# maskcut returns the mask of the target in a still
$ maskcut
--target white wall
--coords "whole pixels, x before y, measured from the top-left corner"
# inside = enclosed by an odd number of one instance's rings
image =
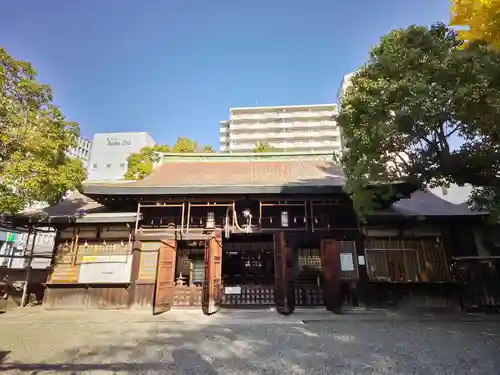
[[[94,135],[91,150],[88,167],[88,180],[98,180],[102,181],[109,180],[121,180],[127,169],[127,158],[133,153],[139,152],[143,147],[150,146],[154,146],[156,143],[148,133],[144,132],[132,132],[128,133],[99,133]]]

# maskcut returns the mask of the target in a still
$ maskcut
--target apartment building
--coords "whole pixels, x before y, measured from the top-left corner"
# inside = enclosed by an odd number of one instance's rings
[[[317,105],[278,106],[230,108],[230,120],[220,122],[220,152],[252,152],[256,144],[260,142],[267,142],[278,150],[291,152],[318,151],[341,151],[340,131],[333,118],[337,108],[336,104],[321,104]]]
[[[84,168],[87,168],[89,159],[92,142],[88,139],[83,137],[79,137],[77,141],[77,143],[76,147],[69,149],[67,153],[71,156],[74,157],[78,158],[82,161]]]
[[[88,167],[88,180],[101,181],[109,181],[122,179],[128,168],[127,158],[133,153],[138,153],[143,147],[152,146],[156,144],[152,137],[146,132],[125,132],[121,133],[98,133],[94,135],[91,148]]]
[[[339,102],[339,106],[340,106],[342,97],[349,86],[350,85],[352,76],[356,73],[354,71],[343,76],[337,95],[337,98]]]

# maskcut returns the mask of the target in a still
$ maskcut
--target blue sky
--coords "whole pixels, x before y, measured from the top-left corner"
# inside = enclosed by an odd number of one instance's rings
[[[39,74],[39,80],[52,86],[56,102],[69,119],[79,122],[82,135],[89,136],[96,132],[129,131],[148,131],[158,143],[173,143],[178,136],[184,136],[218,148],[219,121],[227,118],[229,107],[264,105],[318,104],[334,102],[342,76],[358,67],[367,59],[370,48],[388,31],[411,24],[429,25],[437,21],[448,21],[449,0],[271,0],[244,1],[240,0],[43,0],[0,0],[0,45],[16,58],[31,61]]]

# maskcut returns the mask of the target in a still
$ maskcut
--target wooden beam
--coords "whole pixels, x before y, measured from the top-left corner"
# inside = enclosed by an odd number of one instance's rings
[[[189,203],[190,205],[190,207],[232,207],[232,204],[223,204],[217,203],[213,202],[215,203],[196,204]]]
[[[305,221],[305,225],[306,223],[305,227],[306,233],[308,230],[308,215],[307,206],[307,202],[308,201],[304,200],[304,209]]]
[[[292,207],[294,206],[299,207],[303,207],[305,201],[302,203],[265,203],[261,203],[262,207]]]
[[[158,207],[158,208],[162,207],[169,208],[179,208],[183,207],[184,203],[174,204],[160,203],[162,204],[143,204],[140,206],[148,208],[153,208]]]
[[[311,232],[314,232],[315,228],[314,227],[314,209],[313,202],[312,200],[308,203],[310,203],[310,207],[311,223]]]

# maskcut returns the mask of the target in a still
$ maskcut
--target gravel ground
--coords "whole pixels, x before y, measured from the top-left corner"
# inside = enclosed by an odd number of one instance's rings
[[[298,319],[255,319],[229,317],[225,320],[193,319],[184,322],[123,313],[102,315],[42,312],[38,314],[0,314],[0,369],[2,373],[61,374],[206,374],[235,375],[258,374],[355,374],[359,375],[426,374],[476,374],[493,375],[500,374],[500,321],[471,322],[445,321],[400,321],[384,319],[361,321],[356,317],[336,321],[319,319],[304,323]]]

